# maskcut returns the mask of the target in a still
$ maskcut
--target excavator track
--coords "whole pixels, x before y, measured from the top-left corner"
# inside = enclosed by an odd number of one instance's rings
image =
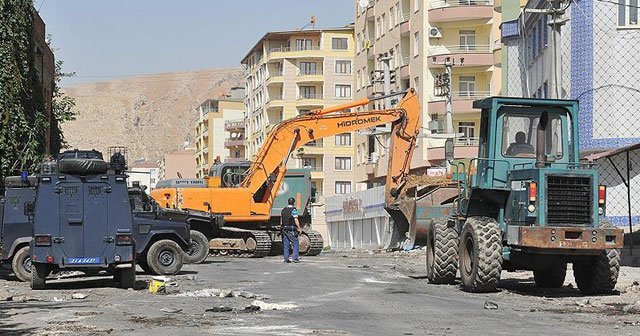
[[[323,238],[320,233],[314,230],[303,230],[303,235],[307,236],[309,240],[310,244],[309,249],[302,255],[309,256],[315,256],[319,255],[322,251],[324,246]]]
[[[221,230],[225,231],[226,235],[235,238],[242,238],[246,244],[248,249],[244,250],[232,249],[213,249],[210,251],[212,255],[257,258],[268,256],[271,249],[272,242],[270,237],[266,232],[258,230],[250,230],[231,227],[226,227]]]

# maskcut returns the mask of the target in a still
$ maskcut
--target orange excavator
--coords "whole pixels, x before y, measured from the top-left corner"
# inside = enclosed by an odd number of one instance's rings
[[[273,203],[285,175],[287,162],[296,149],[314,140],[391,123],[391,138],[388,170],[386,178],[386,208],[398,226],[405,232],[414,209],[401,209],[396,202],[407,180],[410,164],[420,127],[420,107],[414,88],[404,92],[360,100],[313,111],[281,122],[272,129],[247,172],[246,177],[238,188],[224,188],[212,178],[206,180],[205,185],[194,187],[188,185],[177,185],[153,190],[150,195],[163,207],[207,213],[216,216],[214,226],[197,221],[191,221],[192,228],[203,233],[209,241],[209,249],[225,253],[234,252],[252,256],[263,256],[269,253],[278,231],[274,226],[267,227]],[[366,105],[375,100],[385,99],[400,95],[404,95],[396,108],[356,112],[348,112],[353,108]],[[318,254],[322,247],[321,240]]]

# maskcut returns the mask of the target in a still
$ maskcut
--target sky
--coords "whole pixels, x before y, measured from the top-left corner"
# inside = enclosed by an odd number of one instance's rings
[[[64,61],[63,72],[76,72],[76,77],[64,80],[62,86],[80,83],[102,81],[136,75],[183,71],[212,68],[231,68],[240,66],[240,61],[254,44],[268,31],[300,29],[308,23],[312,15],[316,15],[316,28],[337,27],[354,22],[354,0],[35,0],[34,5],[46,23],[46,33],[50,34],[56,58]]]

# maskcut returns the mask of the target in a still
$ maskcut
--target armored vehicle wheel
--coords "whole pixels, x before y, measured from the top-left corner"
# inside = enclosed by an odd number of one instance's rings
[[[206,259],[209,254],[209,249],[208,240],[204,234],[200,232],[195,230],[190,230],[191,243],[191,247],[188,252],[184,253],[184,262],[188,264],[198,264],[202,262]]]
[[[565,278],[566,274],[567,266],[566,262],[559,261],[552,264],[549,268],[536,270],[533,271],[534,276],[534,280],[537,286],[541,288],[559,288],[563,285]]]
[[[172,275],[177,273],[181,270],[183,263],[183,251],[177,243],[171,240],[159,240],[152,245],[147,252],[146,261],[153,274],[164,275]]]
[[[459,266],[463,288],[471,292],[488,292],[495,291],[499,280],[502,268],[502,239],[501,232],[497,223],[494,219],[486,217],[472,217],[467,219],[464,225],[460,236],[459,251]]]
[[[31,259],[29,246],[24,246],[16,252],[13,258],[12,263],[12,269],[16,277],[21,281],[26,282],[31,280]]]
[[[577,286],[583,294],[591,295],[596,294],[606,294],[612,292],[616,285],[620,266],[620,255],[618,249],[609,249],[602,252],[597,256],[587,257],[573,264],[573,271]]]
[[[430,283],[437,284],[452,284],[455,282],[458,265],[458,251],[459,239],[457,230],[453,227],[448,227],[446,218],[433,219],[428,227],[427,234],[426,259],[427,277]]]
[[[31,289],[36,290],[45,289],[46,285],[46,278],[48,274],[47,265],[39,263],[32,263],[31,270]]]
[[[135,263],[133,263],[133,266],[129,268],[116,269],[114,276],[114,279],[119,278],[118,282],[120,287],[121,288],[126,289],[130,288],[134,288],[136,274],[135,269]]]

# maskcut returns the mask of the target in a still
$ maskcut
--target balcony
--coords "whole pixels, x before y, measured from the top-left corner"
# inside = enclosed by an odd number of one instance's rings
[[[322,148],[323,146],[323,141],[322,139],[318,139],[310,142],[304,145],[306,147],[318,148]]]
[[[493,0],[438,0],[430,2],[431,7],[429,10],[429,21],[433,23],[438,22],[447,22],[473,20],[484,19],[491,19],[493,15]]]
[[[229,120],[225,121],[225,131],[241,130],[245,130],[245,126],[244,119],[238,119],[234,120]]]
[[[490,96],[492,94],[488,91],[471,91],[457,92],[453,91],[452,94],[452,110],[455,113],[467,113],[474,112],[472,105],[473,101],[485,98]],[[446,103],[444,98],[437,97],[433,100],[428,102],[428,110],[430,114],[436,113],[443,114],[446,110]],[[440,100],[434,100],[436,99],[442,99]]]
[[[275,75],[267,78],[266,82],[265,80],[266,85],[278,84],[282,85],[284,82],[284,77],[281,75]]]
[[[276,107],[283,107],[284,103],[283,98],[281,94],[277,94],[275,95],[269,95],[269,96],[265,105],[265,109],[270,109]]]
[[[465,137],[462,137],[454,139],[454,158],[457,159],[472,158],[477,157],[478,151],[478,138]],[[427,160],[430,165],[437,165],[443,163],[445,159],[445,139],[429,139],[429,143],[427,153]]]
[[[443,56],[451,57],[456,60],[456,64],[462,59],[464,59],[464,64],[456,66],[489,66],[493,64],[492,46],[486,45],[441,45],[432,47],[429,50],[429,56]],[[433,57],[429,57],[427,61],[430,68],[437,68],[444,67],[439,63],[442,63],[442,58],[438,59],[434,62]]]
[[[499,13],[502,13],[502,6],[503,0],[494,0],[494,10]],[[528,0],[520,0],[520,8],[524,8],[528,2]]]
[[[409,22],[410,14],[403,14],[400,19],[400,33],[401,35],[405,35],[409,33],[410,31]]]
[[[243,139],[233,139],[229,138],[224,142],[224,146],[228,148],[229,147],[235,147],[244,146],[245,142],[245,140]]]
[[[225,157],[224,161],[230,163],[238,163],[242,162],[247,161],[246,159],[242,157],[238,158],[232,157]]]
[[[369,0],[369,4],[367,6],[365,16],[366,14],[366,20],[373,20],[375,19],[374,10],[373,8],[375,3],[375,0]]]
[[[268,51],[267,56],[268,59],[284,58],[303,57],[310,57],[309,52],[312,52],[321,50],[320,46],[311,46],[309,47],[300,48],[296,47],[278,47],[272,48]]]
[[[320,83],[324,82],[323,70],[314,70],[312,71],[302,71],[298,73],[296,80],[298,82],[315,82]]]
[[[321,94],[301,94],[296,98],[299,100],[321,100],[323,99],[323,95]]]
[[[499,68],[502,66],[502,44],[500,39],[499,39],[495,41],[492,50],[493,48],[493,65]]]

